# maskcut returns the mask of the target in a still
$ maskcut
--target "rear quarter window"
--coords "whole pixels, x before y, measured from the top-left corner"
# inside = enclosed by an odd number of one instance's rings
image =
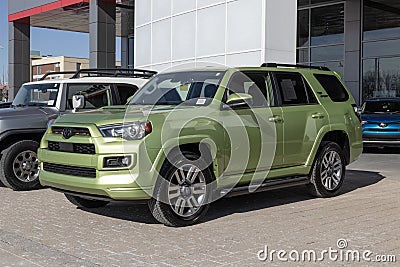
[[[333,75],[321,74],[314,74],[315,77],[321,85],[325,90],[332,101],[337,102],[345,102],[349,99],[349,95],[344,87],[340,81],[337,77]]]

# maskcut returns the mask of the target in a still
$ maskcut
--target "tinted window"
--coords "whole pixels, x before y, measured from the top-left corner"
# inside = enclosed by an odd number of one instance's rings
[[[265,107],[269,105],[268,97],[267,84],[267,72],[236,72],[232,77],[230,81],[228,86],[227,97],[232,94],[237,93],[243,93],[251,95],[253,99],[252,103],[249,104],[249,106],[254,107]]]
[[[363,111],[363,113],[400,113],[400,101],[367,101],[364,106]]]
[[[69,84],[67,92],[67,109],[72,109],[72,99],[73,95],[83,95],[85,98],[85,104],[84,109],[94,109],[110,105],[111,103],[111,86],[106,84]]]
[[[301,74],[297,73],[276,72],[275,77],[283,105],[302,105],[312,103],[316,103],[315,97],[312,93],[311,90]],[[309,99],[307,91],[310,91],[310,101]]]
[[[127,103],[128,98],[135,94],[138,89],[139,88],[133,85],[122,84],[118,84],[116,85],[120,101],[120,105],[121,103],[123,105]]]
[[[336,76],[330,75],[320,74],[316,74],[314,75],[319,82],[325,90],[331,99],[335,102],[344,102],[348,100],[349,96],[346,90],[342,84]]]

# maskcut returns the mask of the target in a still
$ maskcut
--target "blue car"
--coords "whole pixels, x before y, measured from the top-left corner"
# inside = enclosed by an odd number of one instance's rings
[[[366,101],[363,106],[361,115],[363,140],[364,146],[384,147],[387,146],[400,146],[400,98],[374,98]]]

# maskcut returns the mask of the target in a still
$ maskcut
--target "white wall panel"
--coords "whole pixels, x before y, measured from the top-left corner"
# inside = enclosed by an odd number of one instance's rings
[[[263,19],[262,17],[263,13],[262,4],[263,0],[240,0],[238,1],[228,3],[227,22],[227,52],[233,52],[260,49],[262,42],[262,27]]]
[[[152,1],[152,20],[156,20],[161,19],[167,17],[171,15],[171,11],[172,7],[171,8],[172,3],[171,0],[144,0],[147,1]]]
[[[136,31],[135,38],[141,41],[139,42],[135,42],[136,45],[134,50],[135,54],[135,60],[138,64],[143,65],[147,65],[151,63],[151,24],[144,26],[136,29]]]
[[[226,3],[225,2],[225,0],[197,0],[198,5],[197,3],[198,8],[200,8],[211,5],[216,4]]]
[[[196,9],[196,0],[172,0],[172,6],[173,4],[172,13],[173,15],[179,13],[185,12]]]
[[[145,24],[151,22],[151,1],[147,0],[139,0],[135,1],[135,14],[136,26],[141,26],[139,25]]]
[[[155,64],[163,62],[171,61],[171,19],[166,19],[164,20],[158,21],[153,24],[152,39],[152,63]]]
[[[225,53],[225,39],[226,11],[224,5],[220,5],[204,9],[198,10],[197,33],[197,57],[219,54]]]
[[[227,66],[235,67],[236,66],[260,66],[261,55],[261,50],[259,51],[249,52],[245,52],[236,54],[228,55],[227,56],[226,62]]]
[[[196,12],[192,12],[177,16],[172,18],[172,59],[173,61],[186,59],[191,58],[195,58],[196,33]]]

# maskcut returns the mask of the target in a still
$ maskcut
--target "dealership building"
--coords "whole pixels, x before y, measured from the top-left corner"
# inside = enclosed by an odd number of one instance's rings
[[[89,51],[91,67],[107,68],[115,66],[116,37],[121,37],[121,63],[123,67],[151,68],[160,71],[173,68],[216,65],[233,66],[257,66],[264,62],[299,63],[307,65],[323,65],[339,72],[356,99],[360,103],[367,98],[400,96],[400,1],[389,0],[193,0],[15,0],[9,0],[9,95],[13,97],[20,85],[30,79],[29,59],[30,43],[30,26],[88,33],[90,37]]]

